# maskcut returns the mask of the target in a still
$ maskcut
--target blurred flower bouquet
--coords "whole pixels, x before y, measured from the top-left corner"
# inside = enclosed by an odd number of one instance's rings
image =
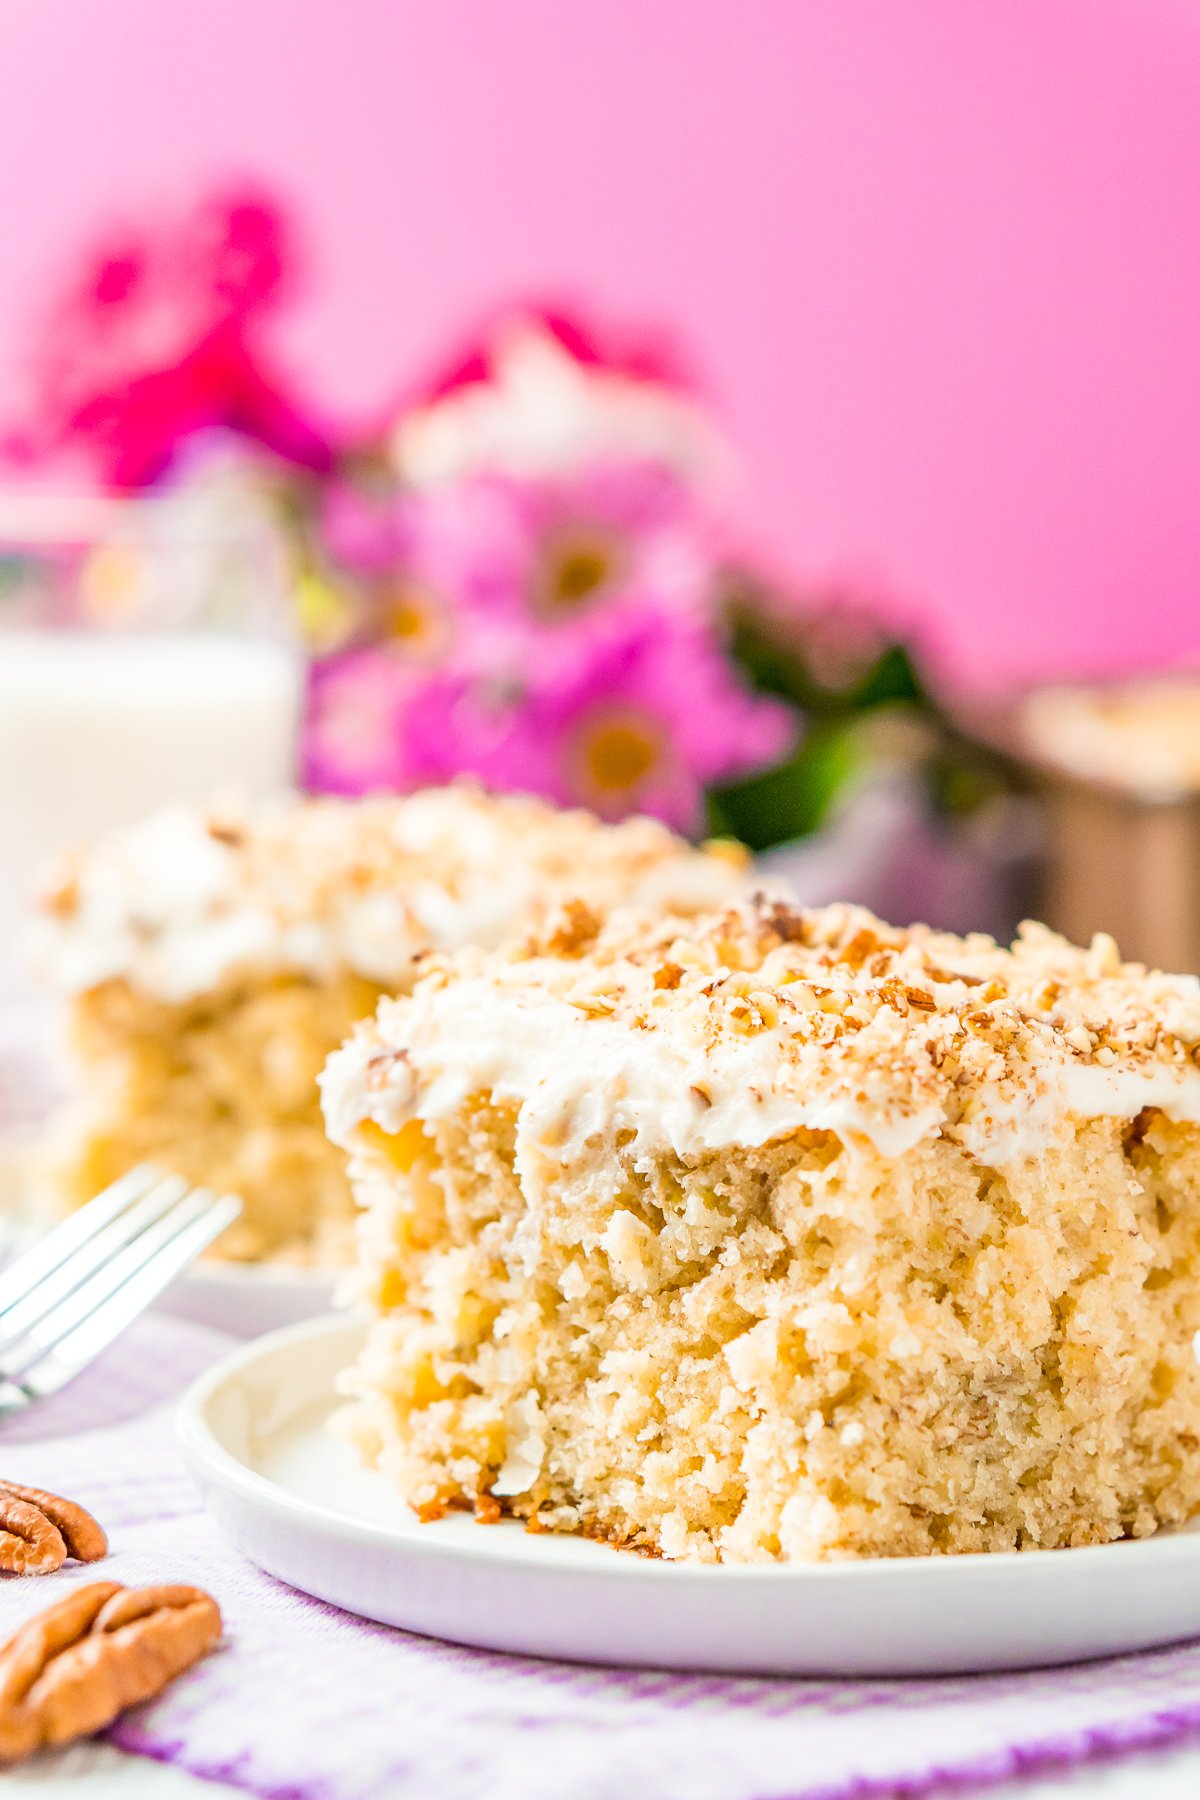
[[[646,810],[685,832],[730,831],[759,849],[812,831],[826,819],[863,756],[863,720],[882,713],[930,716],[909,656],[863,609],[835,596],[803,605],[777,591],[741,550],[717,503],[726,455],[710,418],[661,346],[620,339],[545,308],[513,308],[492,321],[446,372],[414,389],[369,430],[334,429],[281,372],[270,330],[292,286],[293,251],[282,214],[260,195],[223,196],[101,247],[49,313],[30,361],[35,391],[8,443],[9,462],[111,495],[149,496],[210,518],[267,521],[285,559],[291,628],[311,661],[302,772],[311,788],[348,794],[408,788],[469,773],[493,788],[528,790],[611,817]],[[152,585],[125,582],[123,608],[95,575],[113,545],[93,544],[72,588],[74,623],[143,623],[165,604]]]
[[[373,503],[345,483],[330,487],[314,524],[314,580],[357,593],[345,610],[347,641],[314,662],[306,776],[313,786],[354,793],[370,787],[403,788],[469,773],[496,789],[529,789],[565,804],[585,804],[607,817],[648,810],[685,832],[702,828],[706,792],[786,756],[797,734],[796,718],[782,702],[754,693],[729,653],[717,611],[718,568],[710,521],[678,477],[661,465],[616,457],[552,477],[480,471],[423,489],[408,488]]]

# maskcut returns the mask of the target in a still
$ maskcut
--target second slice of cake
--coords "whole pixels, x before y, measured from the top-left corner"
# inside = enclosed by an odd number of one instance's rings
[[[346,1258],[352,1209],[342,1161],[322,1129],[315,1080],[328,1055],[384,993],[404,992],[428,952],[470,944],[492,944],[531,925],[571,894],[581,892],[601,908],[636,900],[690,909],[706,906],[745,887],[745,855],[734,846],[691,847],[648,817],[608,826],[584,810],[562,811],[533,798],[456,787],[361,801],[284,799],[249,810],[171,808],[66,859],[44,898],[39,954],[48,979],[68,999],[79,1094],[58,1142],[58,1185],[70,1202],[81,1202],[145,1159],[244,1199],[243,1219],[220,1242],[218,1254],[243,1259],[274,1257],[338,1264]]]
[[[346,1430],[425,1517],[457,1504],[508,1510],[541,1528],[582,1531],[673,1557],[742,1561],[1070,1546],[1147,1533],[1200,1507],[1200,1378],[1192,1341],[1200,1325],[1200,985],[1121,964],[1110,939],[1083,950],[1030,926],[1010,953],[987,940],[897,931],[852,908],[806,913],[760,902],[697,923],[595,919],[578,906],[519,949],[433,959],[409,997],[388,1003],[332,1060],[323,1082],[329,1130],[349,1150],[360,1207],[359,1287],[377,1317],[347,1388]]]

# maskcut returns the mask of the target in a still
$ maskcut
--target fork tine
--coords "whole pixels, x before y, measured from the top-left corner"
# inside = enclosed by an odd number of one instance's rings
[[[68,1254],[67,1258],[0,1313],[0,1347],[10,1345],[93,1277],[188,1194],[187,1183],[179,1176],[159,1176],[148,1191],[139,1195]]]
[[[172,1194],[168,1205],[146,1221],[140,1231],[55,1301],[5,1347],[0,1362],[8,1376],[15,1377],[38,1355],[51,1348],[136,1275],[144,1263],[193,1219],[204,1215],[213,1202],[213,1195],[206,1190],[191,1190],[181,1183],[180,1190]]]
[[[34,1245],[6,1266],[0,1276],[0,1313],[18,1300],[152,1188],[162,1178],[160,1173],[148,1165],[139,1165],[52,1229]]]
[[[185,1270],[195,1259],[241,1212],[242,1202],[230,1194],[216,1200],[202,1190],[185,1197],[170,1220],[174,1227],[168,1236],[161,1221],[130,1249],[143,1251],[142,1261],[113,1286],[96,1294],[90,1311],[66,1327],[54,1342],[41,1346],[12,1384],[26,1400],[45,1397],[70,1381],[139,1316],[170,1281]],[[198,1212],[185,1202],[199,1198],[203,1204]],[[0,1417],[3,1412],[3,1398],[0,1394]],[[152,1235],[157,1242],[146,1245]]]

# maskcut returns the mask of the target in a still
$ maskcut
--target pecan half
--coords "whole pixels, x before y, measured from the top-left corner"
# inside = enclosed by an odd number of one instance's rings
[[[181,1585],[128,1590],[115,1583],[89,1583],[76,1589],[24,1625],[0,1650],[0,1764],[19,1761],[41,1747],[64,1743],[106,1728],[123,1710],[150,1699],[216,1645],[222,1631],[221,1616],[215,1601],[201,1589]]]
[[[0,1478],[0,1570],[18,1574],[48,1573],[59,1567],[68,1556],[80,1562],[93,1562],[106,1556],[108,1546],[106,1534],[96,1520],[82,1506],[46,1491]]]
[[[67,1558],[66,1544],[59,1530],[40,1508],[0,1490],[0,1571],[20,1576],[49,1574],[58,1569]]]

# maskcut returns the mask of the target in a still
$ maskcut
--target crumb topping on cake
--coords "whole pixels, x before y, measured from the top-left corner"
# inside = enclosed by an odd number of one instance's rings
[[[592,1136],[624,1130],[646,1146],[694,1155],[731,1145],[760,1145],[799,1129],[824,1130],[897,1157],[926,1137],[941,1136],[994,1163],[1041,1147],[1075,1117],[1132,1117],[1151,1106],[1176,1119],[1200,1120],[1200,981],[1124,963],[1108,936],[1079,949],[1037,924],[1026,924],[1010,950],[987,938],[890,927],[862,909],[840,905],[810,912],[761,898],[697,920],[612,917],[605,925],[583,905],[561,912],[525,941],[496,954],[473,950],[429,959],[411,996],[388,1002],[331,1061],[323,1084],[327,1116],[334,1139],[352,1147],[362,1120],[396,1131],[407,1119],[445,1116],[476,1089],[521,1106],[520,1134],[532,1153],[577,1155]]]
[[[189,999],[239,971],[299,970],[325,975],[343,968],[385,984],[400,978],[417,955],[467,944],[494,944],[578,892],[598,908],[629,902],[689,911],[722,903],[746,887],[744,852],[726,843],[693,850],[656,821],[641,816],[610,827],[583,810],[562,811],[529,796],[491,797],[470,785],[356,802],[291,798],[261,807],[172,808],[62,860],[47,887],[34,933],[34,955],[60,991],[82,992],[116,978],[167,1002]]]

